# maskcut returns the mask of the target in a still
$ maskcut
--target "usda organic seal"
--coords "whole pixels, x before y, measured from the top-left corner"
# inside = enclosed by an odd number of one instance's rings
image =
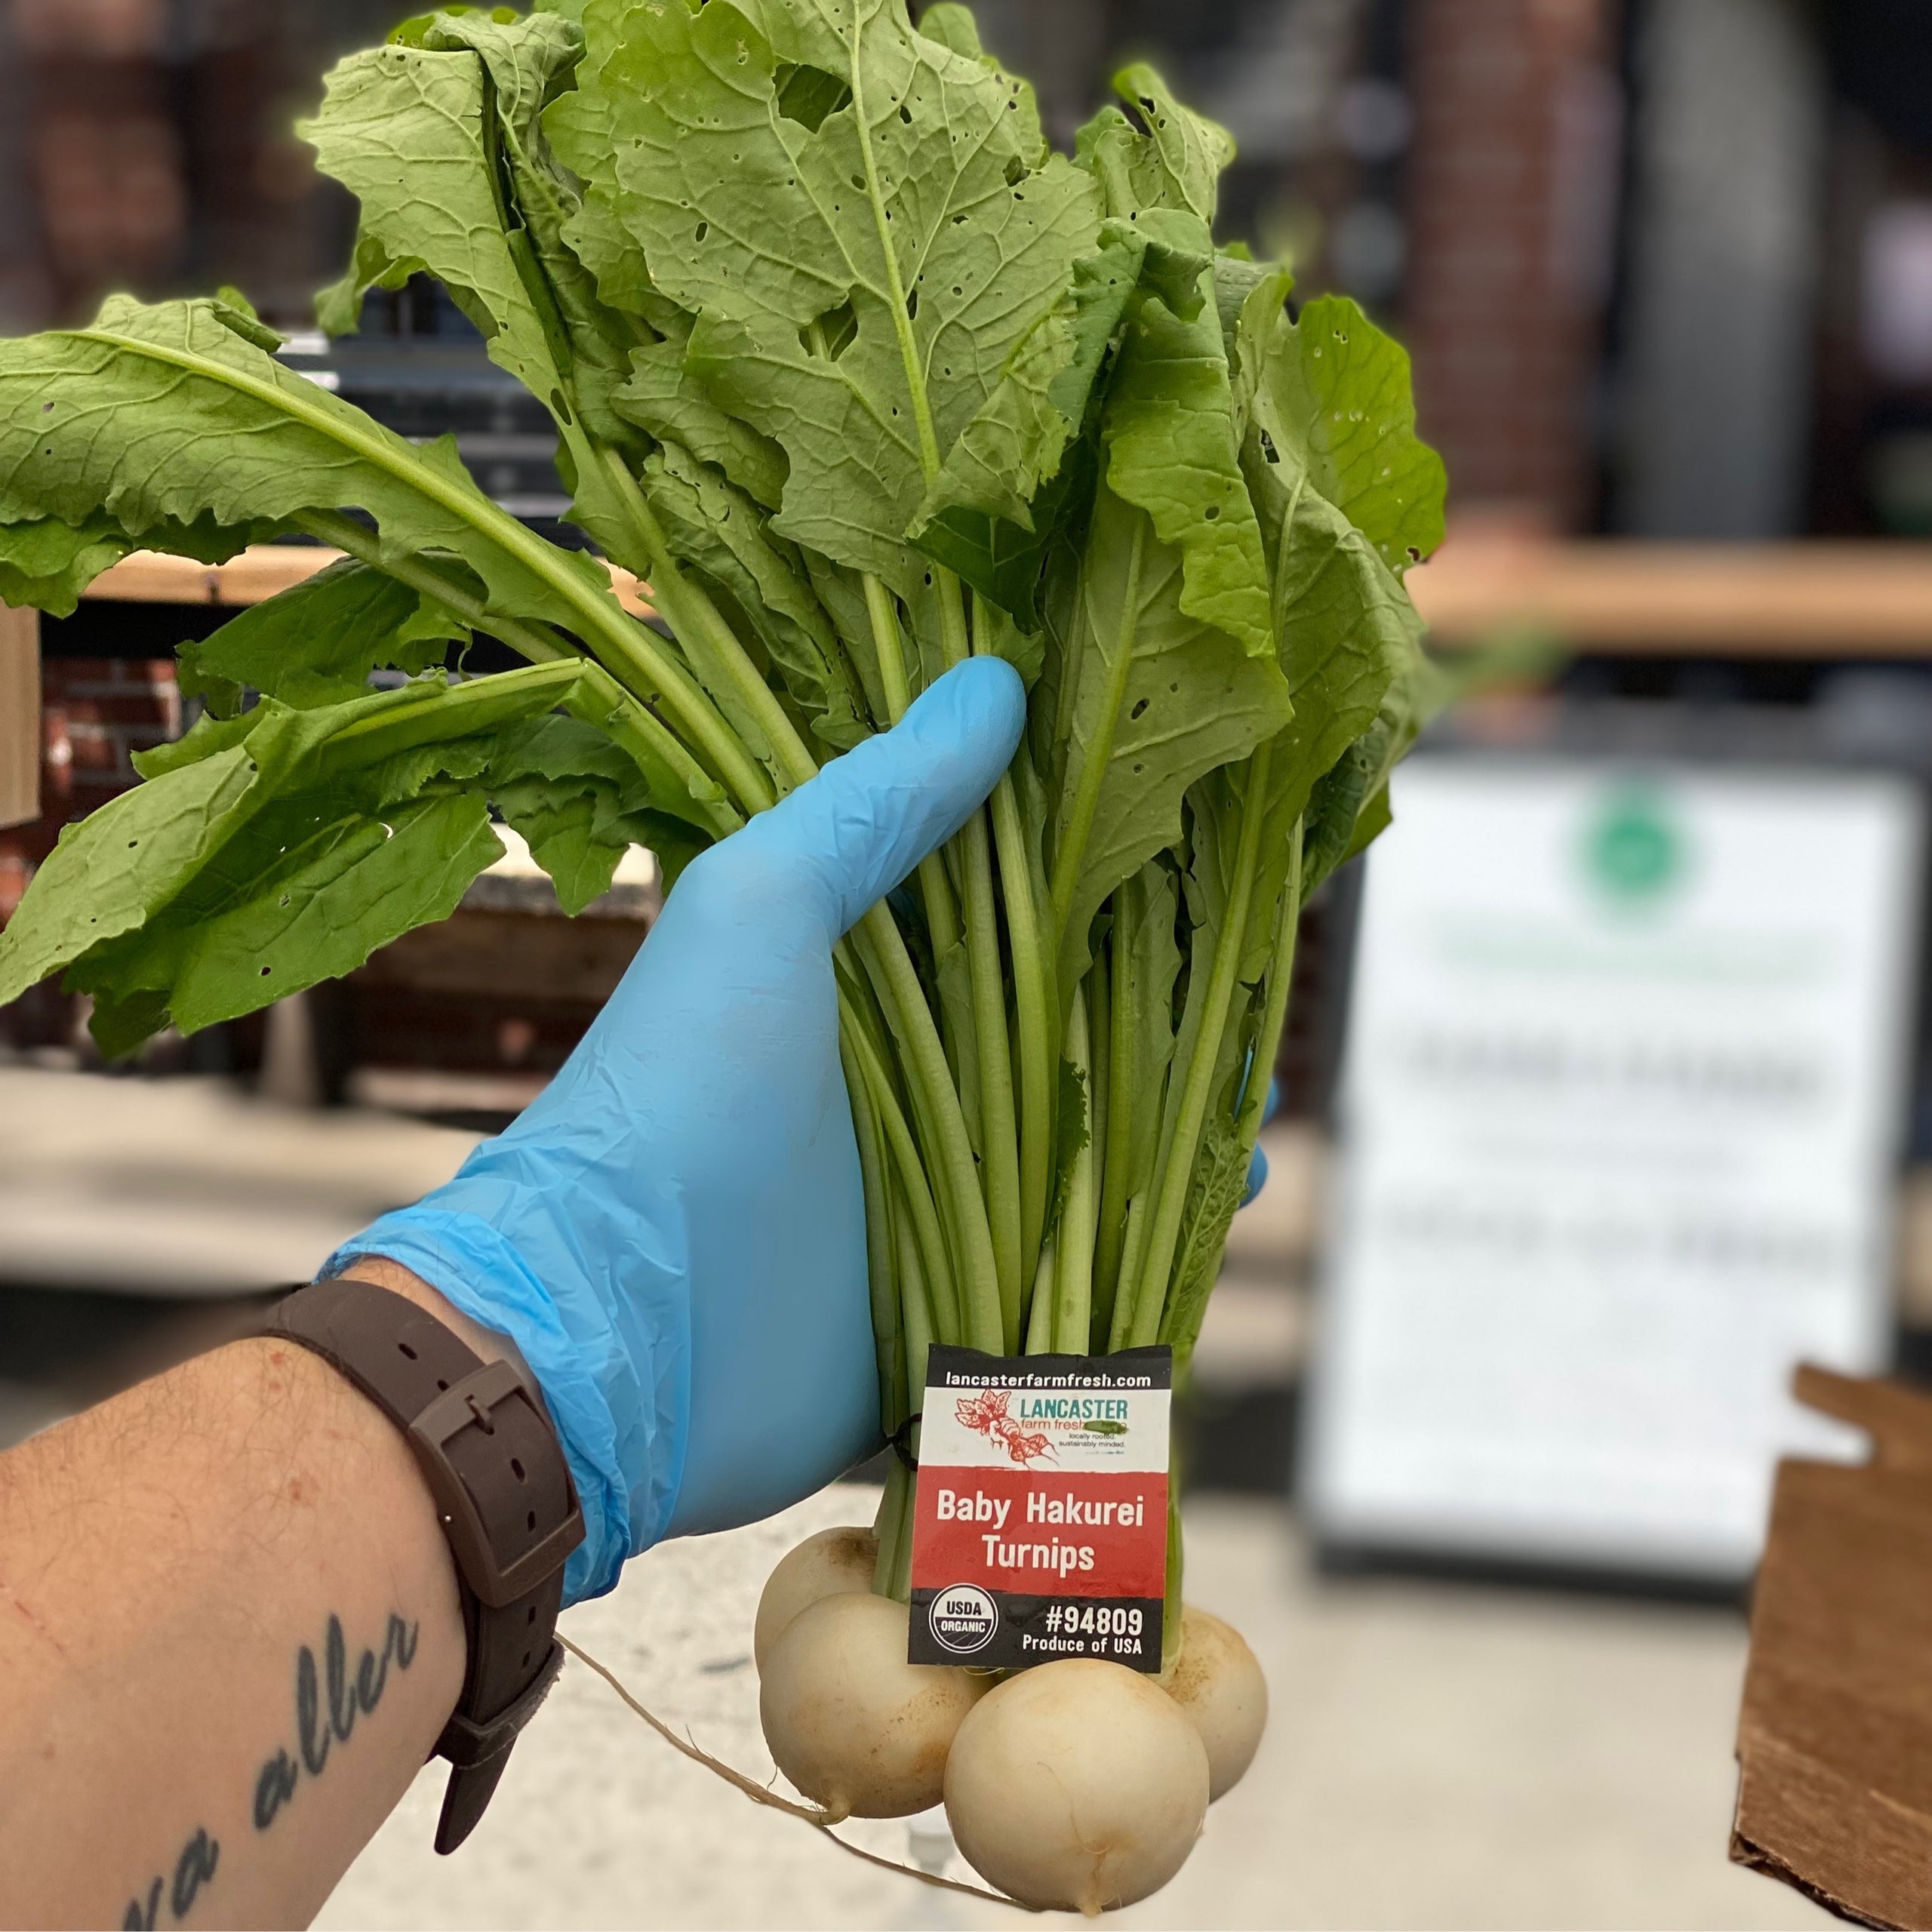
[[[930,1626],[934,1639],[947,1651],[958,1655],[971,1654],[984,1647],[990,1641],[998,1626],[998,1613],[993,1598],[985,1590],[971,1585],[961,1584],[949,1587],[934,1595],[929,1613]]]

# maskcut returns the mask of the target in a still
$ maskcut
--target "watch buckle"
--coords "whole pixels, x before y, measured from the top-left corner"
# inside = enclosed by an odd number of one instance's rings
[[[476,1503],[446,1457],[446,1444],[466,1429],[475,1426],[494,1433],[492,1417],[505,1404],[518,1399],[535,1407],[527,1387],[510,1362],[500,1359],[486,1364],[441,1393],[417,1416],[408,1430],[411,1445],[432,1489],[464,1580],[480,1601],[491,1608],[502,1608],[526,1595],[558,1570],[584,1537],[582,1508],[573,1495],[571,1515],[522,1555],[500,1568]]]

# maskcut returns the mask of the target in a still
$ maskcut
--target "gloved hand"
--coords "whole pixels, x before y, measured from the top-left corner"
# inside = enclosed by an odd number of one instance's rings
[[[386,1256],[422,1277],[471,1318],[511,1337],[536,1375],[559,1429],[584,1510],[587,1534],[565,1573],[568,1602],[610,1589],[626,1558],[668,1535],[718,1530],[769,1515],[833,1480],[877,1441],[878,1420],[860,1168],[840,1058],[832,949],[839,937],[963,824],[1010,762],[1023,725],[1025,697],[1017,675],[998,660],[974,660],[940,680],[893,732],[866,742],[689,867],[616,994],[552,1084],[505,1134],[478,1147],[454,1180],[416,1206],[385,1217],[332,1257],[325,1272],[342,1274],[359,1257]]]

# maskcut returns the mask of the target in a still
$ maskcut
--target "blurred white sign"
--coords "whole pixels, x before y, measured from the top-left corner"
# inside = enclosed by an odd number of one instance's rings
[[[1755,1561],[1777,1454],[1844,1444],[1844,1433],[1798,1411],[1786,1389],[1799,1358],[1859,1372],[1881,1367],[1889,1351],[1896,1160],[1908,1054],[1921,833],[1915,789],[1889,777],[1708,770],[1646,773],[1450,756],[1419,758],[1398,776],[1395,825],[1369,863],[1341,1106],[1343,1159],[1316,1373],[1307,1497],[1321,1534],[1334,1543],[1737,1578]]]

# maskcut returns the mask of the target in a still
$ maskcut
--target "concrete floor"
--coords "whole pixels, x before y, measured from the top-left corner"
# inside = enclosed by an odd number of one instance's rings
[[[1250,1777],[1215,1808],[1193,1860],[1167,1891],[1117,1917],[1122,1926],[1179,1927],[1782,1927],[1824,1922],[1805,1900],[1725,1862],[1744,1629],[1735,1614],[1406,1582],[1319,1582],[1310,1577],[1280,1505],[1208,1499],[1189,1512],[1189,1595],[1239,1624],[1262,1657],[1275,1699],[1269,1736]],[[441,1780],[431,1766],[325,1909],[322,1927],[983,1927],[1023,1923],[1023,1917],[879,1873],[824,1844],[809,1827],[754,1805],[654,1737],[599,1681],[574,1663],[513,1761],[494,1809],[460,1854],[439,1861],[429,1848]],[[745,1771],[774,1776],[758,1735],[748,1635],[761,1579],[782,1551],[811,1529],[869,1516],[873,1492],[832,1490],[770,1525],[651,1552],[611,1598],[568,1613],[563,1627],[668,1721]],[[848,1826],[854,1841],[903,1860],[908,1829],[891,1821]]]

